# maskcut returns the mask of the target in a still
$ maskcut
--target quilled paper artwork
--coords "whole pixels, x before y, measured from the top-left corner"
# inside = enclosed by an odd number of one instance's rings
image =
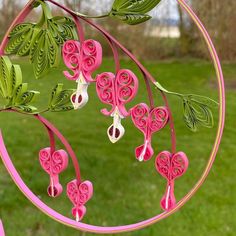
[[[111,234],[135,231],[154,224],[176,212],[192,197],[206,179],[214,161],[220,144],[224,126],[225,106],[224,80],[220,62],[216,51],[209,34],[200,20],[185,0],[176,0],[189,17],[195,23],[207,46],[215,68],[219,97],[219,101],[215,101],[211,98],[199,94],[185,93],[170,91],[161,84],[157,75],[152,75],[138,59],[124,46],[100,25],[100,19],[104,18],[117,20],[121,24],[131,28],[135,25],[141,24],[151,19],[150,11],[157,7],[161,0],[114,0],[109,12],[105,15],[92,17],[73,10],[54,0],[29,0],[15,19],[3,39],[0,46],[0,96],[2,103],[0,110],[0,115],[4,113],[12,113],[34,118],[45,129],[47,136],[45,146],[41,147],[35,142],[39,154],[36,164],[40,173],[49,181],[44,184],[46,194],[50,196],[54,204],[65,194],[65,199],[72,205],[68,212],[60,213],[45,204],[35,191],[25,184],[14,164],[13,159],[8,153],[1,129],[0,132],[0,155],[3,163],[14,182],[28,200],[46,215],[58,222],[67,226],[81,231],[100,234]],[[99,189],[92,179],[91,170],[84,168],[80,169],[81,153],[87,153],[83,146],[72,146],[59,130],[48,119],[43,116],[47,113],[55,113],[59,118],[62,112],[71,112],[71,119],[75,119],[73,115],[91,109],[89,99],[99,103],[102,108],[101,112],[96,106],[96,117],[86,116],[95,122],[100,119],[106,119],[111,123],[101,131],[107,133],[108,138],[100,143],[108,142],[113,153],[112,145],[120,145],[129,133],[128,122],[132,124],[141,143],[135,141],[128,144],[131,151],[128,156],[121,156],[125,161],[128,157],[133,164],[144,168],[149,171],[147,164],[151,164],[157,178],[163,179],[161,186],[157,184],[158,190],[164,196],[157,201],[149,204],[157,206],[160,211],[155,216],[140,222],[117,226],[104,225],[100,226],[87,224],[87,218],[92,215],[91,206],[99,200]],[[217,135],[205,170],[195,186],[180,199],[175,188],[180,182],[184,183],[186,175],[193,162],[192,154],[187,152],[187,144],[183,143],[177,142],[178,134],[175,130],[175,124],[183,122],[185,129],[190,131],[201,132],[214,126],[214,118],[218,121]],[[43,97],[38,90],[33,90],[31,81],[36,79],[42,83],[49,78],[48,73],[53,74],[55,68],[59,69],[61,78],[65,81],[66,86],[55,76],[52,89],[44,88],[49,96],[49,100],[42,109],[33,102]],[[33,73],[29,76],[31,80],[27,80],[21,66],[14,62],[16,58],[22,58],[31,65]],[[112,62],[115,67],[114,71],[105,65],[103,49],[108,46],[112,53]],[[180,103],[182,120],[173,111],[172,102],[175,98]],[[31,22],[27,16],[36,8],[41,12],[36,22]],[[96,36],[101,35],[105,41],[99,42],[99,37],[92,38],[87,35],[86,27],[91,27]],[[0,219],[0,236],[5,236],[3,224],[8,219]],[[140,90],[145,80],[147,94],[141,94]],[[67,180],[65,188],[65,179],[72,174],[71,167],[73,167],[73,177]],[[213,110],[219,110],[219,118],[215,117]],[[88,159],[92,162],[94,157],[89,157],[82,161],[83,165]],[[76,139],[80,144],[81,138],[79,131]],[[157,144],[161,139],[165,149]],[[121,62],[121,56],[126,56],[127,60]],[[155,95],[159,95],[159,101],[154,101]],[[65,124],[70,125],[70,120],[64,120]],[[71,130],[77,132],[77,127],[71,127]],[[144,102],[142,99],[144,95],[148,97]],[[85,124],[78,122],[78,128]],[[112,162],[112,154],[107,161]],[[101,191],[108,193],[105,187]],[[28,151],[31,147],[23,146]],[[89,147],[93,147],[92,139]],[[52,12],[52,7],[58,10]],[[99,214],[104,213],[103,208]],[[131,69],[131,63],[135,68]],[[109,189],[111,196],[113,191]],[[108,214],[112,214],[112,208]],[[87,104],[86,108],[82,109]]]

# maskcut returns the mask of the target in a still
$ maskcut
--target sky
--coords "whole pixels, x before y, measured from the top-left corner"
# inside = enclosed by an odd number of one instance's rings
[[[170,18],[174,20],[178,20],[179,18],[178,10],[177,5],[177,1],[175,0],[162,0],[160,3],[151,13],[154,18]]]

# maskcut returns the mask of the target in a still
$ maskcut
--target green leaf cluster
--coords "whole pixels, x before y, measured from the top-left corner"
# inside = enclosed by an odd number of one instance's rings
[[[6,48],[6,54],[14,54],[20,56],[29,56],[30,61],[33,65],[34,71],[36,78],[40,78],[46,74],[50,68],[57,67],[59,63],[60,59],[61,51],[61,47],[65,41],[77,38],[76,34],[75,25],[73,21],[69,18],[60,16],[52,17],[50,9],[48,5],[42,1],[38,1],[42,7],[43,12],[41,20],[37,24],[29,23],[23,23],[16,26],[12,31],[9,36],[9,42]]]
[[[10,60],[7,56],[1,56],[0,59],[0,94],[4,101],[4,109],[14,109],[23,112],[28,113],[32,113],[37,112],[37,108],[31,105],[35,98],[39,93],[40,92],[28,90],[28,84],[22,82],[22,74],[20,66],[16,65],[13,65]]]
[[[194,132],[196,132],[200,126],[204,127],[211,128],[214,126],[214,120],[211,108],[217,106],[217,103],[209,98],[196,95],[189,95],[184,97],[183,98],[183,102],[184,120],[188,128]]]
[[[149,12],[156,6],[160,3],[161,0],[115,0],[113,4],[112,9],[109,16],[113,16],[130,25],[134,25],[142,23],[152,18],[151,17],[151,16],[147,14]]]
[[[76,91],[73,89],[69,89],[63,90],[63,84],[58,84],[52,91],[49,106],[49,110],[53,112],[57,112],[74,110],[73,104],[71,102],[71,98],[72,94]]]
[[[196,132],[200,126],[204,127],[211,128],[214,126],[214,120],[212,112],[212,108],[217,107],[218,103],[210,98],[198,95],[190,94],[187,95],[169,91],[163,87],[160,83],[156,82],[155,81],[155,85],[161,92],[165,93],[179,97],[182,101],[183,105],[183,113],[184,121],[187,126],[191,131]]]

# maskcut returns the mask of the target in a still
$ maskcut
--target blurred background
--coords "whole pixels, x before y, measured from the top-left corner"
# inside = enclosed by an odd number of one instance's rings
[[[193,23],[182,11],[175,0],[163,0],[157,8],[152,11],[153,20],[139,26],[131,27],[125,26],[117,21],[109,21],[103,23],[109,31],[116,37],[120,39],[136,55],[145,59],[158,59],[178,57],[188,57],[207,58],[208,54],[201,42],[201,37]],[[192,5],[196,12],[207,26],[217,48],[221,59],[226,60],[235,60],[236,54],[236,49],[235,45],[236,37],[236,31],[234,23],[236,22],[236,13],[235,15],[236,2],[227,0],[226,1],[214,0],[204,0],[200,1],[188,0],[187,2]],[[97,15],[108,12],[112,4],[112,0],[58,0],[74,10],[93,15]],[[13,1],[15,0],[1,0],[0,19],[1,31],[0,35],[3,35],[14,17],[28,0]],[[142,48],[136,46],[142,43]],[[127,35],[127,28],[130,30]],[[137,38],[140,40],[132,40]]]
[[[57,114],[47,114],[46,118],[53,122],[69,140],[80,160],[83,178],[91,180],[95,188],[95,195],[87,205],[88,211],[84,222],[102,226],[128,224],[149,218],[161,212],[159,202],[165,190],[166,181],[156,173],[153,160],[140,166],[134,157],[134,149],[143,142],[143,135],[134,128],[129,118],[125,121],[126,135],[116,146],[109,143],[105,130],[112,123],[111,119],[100,114],[100,109],[104,107],[97,99],[95,89],[91,85],[90,92],[90,102],[83,110]],[[216,236],[234,236],[236,231],[236,191],[235,179],[236,165],[234,159],[236,152],[235,140],[236,136],[235,122],[236,68],[236,1],[206,0],[191,0],[188,1],[207,27],[222,61],[227,93],[227,114],[225,133],[216,161],[207,181],[192,199],[177,213],[165,220],[153,226],[138,232],[122,234],[126,236],[146,235],[155,236],[197,236],[201,235]],[[127,26],[114,19],[96,20],[100,24],[140,59],[155,78],[168,89],[183,93],[194,93],[218,100],[218,88],[214,69],[210,60],[206,45],[194,24],[178,5],[175,0],[163,0],[150,14],[154,17],[149,22],[136,26]],[[38,162],[38,151],[48,145],[47,137],[42,127],[31,118],[16,114],[0,114],[0,124],[9,152],[22,177],[34,192],[50,206],[69,217],[71,205],[64,193],[59,199],[53,200],[48,198],[46,192],[48,177],[41,169]],[[3,221],[7,235],[14,236],[40,236],[91,235],[70,229],[53,221],[33,207],[19,191],[0,162],[0,217]],[[177,130],[178,150],[185,151],[189,158],[190,164],[188,172],[176,182],[176,196],[179,200],[191,189],[200,177],[206,165],[215,138],[217,125],[213,129],[200,129],[197,133],[193,133],[184,126],[180,100],[168,96],[173,112]],[[62,64],[60,68],[51,71],[45,79],[35,80],[32,76],[33,70],[27,59],[14,58],[14,62],[21,65],[25,81],[30,83],[30,88],[40,90],[41,94],[40,105],[48,102],[48,91],[59,82],[63,82],[68,89],[76,85],[64,79],[62,72],[65,68]],[[109,11],[113,0],[59,0],[72,9],[86,14],[99,15]],[[14,18],[27,1],[23,0],[0,0],[0,38],[2,38]],[[101,35],[87,25],[84,25],[87,37],[99,40],[103,44],[104,57],[103,64],[99,72],[115,70],[111,56],[111,51]],[[169,133],[167,128],[152,138],[156,154],[163,150],[169,149]],[[130,106],[147,100],[144,84],[140,79],[139,95]],[[136,66],[124,55],[121,62],[123,67],[132,69],[140,78],[142,77]],[[73,178],[73,170],[71,166],[61,179],[64,186]],[[40,11],[35,11],[28,18],[33,21],[40,17]],[[62,14],[61,10],[53,8],[55,15]],[[160,97],[156,94],[157,105],[162,104]],[[213,112],[217,124],[218,114],[216,108]]]

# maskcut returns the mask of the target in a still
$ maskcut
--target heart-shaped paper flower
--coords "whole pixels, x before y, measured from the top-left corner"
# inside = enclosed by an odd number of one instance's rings
[[[157,170],[163,177],[167,179],[167,185],[166,192],[161,201],[161,205],[162,209],[167,210],[169,210],[175,206],[176,202],[175,196],[174,193],[174,180],[182,176],[186,171],[188,167],[188,159],[185,153],[181,152],[175,153],[177,154],[172,154],[168,151],[164,151],[159,154],[156,159],[155,165]]]
[[[87,40],[81,43],[75,40],[70,40],[64,43],[63,50],[63,57],[66,67],[71,70],[72,74],[71,75],[68,71],[64,71],[64,75],[65,75],[67,79],[76,81],[78,85],[77,86],[77,91],[72,95],[71,100],[73,104],[75,109],[79,109],[86,105],[88,101],[88,94],[87,90],[90,83],[96,81],[92,77],[92,73],[99,68],[102,62],[102,47],[100,43],[94,40]]]
[[[93,186],[91,182],[89,181],[85,181],[79,184],[77,180],[74,180],[67,184],[67,195],[73,204],[74,206],[72,210],[72,215],[75,217],[76,221],[81,221],[86,213],[86,209],[85,204],[92,198],[93,194]]]
[[[136,158],[140,161],[146,161],[150,160],[153,155],[154,152],[152,147],[151,144],[152,135],[165,127],[168,121],[169,117],[169,113],[166,107],[158,107],[151,109],[150,109],[146,104],[142,103],[135,106],[135,107],[131,109],[131,116],[134,124],[144,135],[144,144],[136,148],[135,155],[136,153]]]
[[[51,148],[44,148],[46,149],[42,149],[39,153],[39,160],[41,165],[44,170],[44,171],[48,173],[50,177],[50,184],[48,188],[48,192],[49,196],[53,197],[57,197],[58,196],[62,193],[63,189],[60,183],[59,182],[59,174],[61,173],[67,168],[68,164],[68,157],[67,153],[63,150],[59,150],[54,152],[51,151]]]
[[[104,109],[101,111],[104,115],[113,117],[113,124],[108,128],[107,133],[109,138],[112,143],[114,143],[120,140],[124,134],[125,130],[120,121],[129,115],[126,109],[125,105],[133,100],[137,93],[138,87],[138,79],[132,71],[125,69],[121,69],[115,76],[113,73],[107,72],[101,74],[97,76],[97,93],[100,100],[104,103],[112,106],[111,110]]]

